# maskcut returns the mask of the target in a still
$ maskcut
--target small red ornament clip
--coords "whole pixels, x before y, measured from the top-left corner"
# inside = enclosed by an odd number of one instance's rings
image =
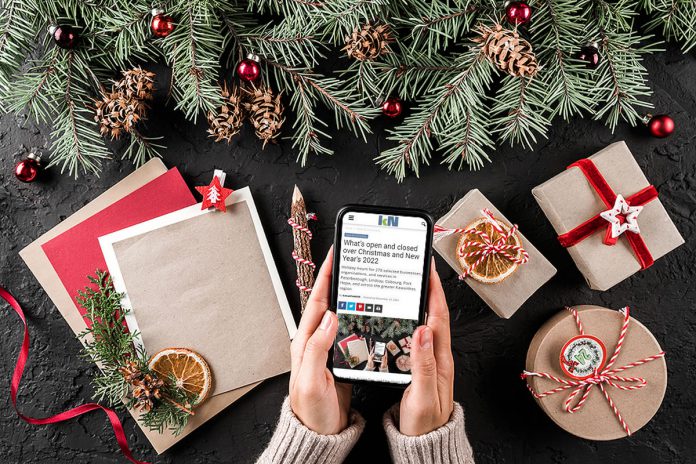
[[[206,209],[212,207],[224,212],[226,211],[225,199],[234,192],[232,189],[223,188],[225,177],[225,173],[221,170],[215,170],[213,178],[211,182],[208,186],[198,186],[194,188],[203,196],[203,200],[201,204],[201,209]]]

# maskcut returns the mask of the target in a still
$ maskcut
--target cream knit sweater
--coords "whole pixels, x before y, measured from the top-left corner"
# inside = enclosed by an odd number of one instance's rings
[[[256,464],[283,464],[288,463],[307,464],[342,463],[364,430],[365,421],[355,410],[351,411],[350,426],[337,435],[320,435],[307,428],[299,421],[290,408],[287,397],[283,403],[277,427],[267,448],[259,458]],[[398,427],[399,404],[394,406],[383,415],[383,422],[393,462],[397,464],[474,464],[473,453],[465,433],[463,409],[458,403],[454,403],[454,409],[448,423],[430,433],[420,436],[407,436],[400,433]]]

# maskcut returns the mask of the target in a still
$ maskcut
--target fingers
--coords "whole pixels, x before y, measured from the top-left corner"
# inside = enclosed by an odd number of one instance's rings
[[[316,383],[325,378],[327,360],[328,352],[334,341],[337,329],[337,317],[331,310],[325,310],[320,322],[313,334],[309,338],[305,346],[299,371],[298,377],[303,382]]]
[[[431,264],[431,271],[429,280],[428,297],[428,314],[427,325],[433,329],[435,342],[435,352],[436,358],[451,356],[451,346],[450,325],[449,312],[443,288],[435,266],[434,257]]]
[[[434,351],[433,338],[433,330],[427,326],[421,326],[414,332],[413,343],[411,349],[412,373],[411,396],[423,398],[434,398],[438,396],[437,365]]]

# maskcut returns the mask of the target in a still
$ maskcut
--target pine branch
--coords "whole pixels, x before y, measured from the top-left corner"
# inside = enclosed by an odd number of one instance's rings
[[[537,56],[543,67],[542,71],[538,77],[546,91],[544,102],[544,108],[549,110],[551,118],[559,113],[566,121],[584,111],[590,111],[593,103],[591,88],[592,84],[586,67],[575,59],[574,55],[579,49],[578,38],[585,35],[584,21],[579,20],[589,8],[589,0],[540,0],[536,5],[534,20],[530,26],[531,39]]]
[[[640,45],[641,40],[651,40],[650,36],[642,38],[633,32],[609,32],[601,31],[599,34],[601,50],[604,58],[597,71],[597,79],[596,83],[598,107],[595,112],[594,119],[605,119],[606,124],[613,130],[621,119],[635,126],[642,118],[641,109],[652,108],[652,104],[648,100],[652,93],[647,81],[648,77],[647,71],[643,65],[641,55],[657,50],[656,45]]]
[[[35,30],[39,21],[37,17],[34,2],[25,0],[5,0],[0,6],[0,97],[4,97],[11,88],[11,80],[19,70],[27,55],[31,50],[34,44],[34,38],[31,31]],[[0,98],[0,105],[4,105],[3,98]]]
[[[240,38],[244,46],[255,54],[262,55],[276,62],[282,62],[291,67],[311,68],[319,64],[319,58],[325,58],[320,51],[321,43],[311,34],[301,34],[296,26],[287,21],[283,21],[276,25],[267,24],[240,34]]]
[[[312,22],[322,38],[325,38],[335,45],[340,45],[344,43],[346,37],[358,26],[377,18],[387,18],[391,16],[389,12],[394,4],[388,0],[333,0],[323,3],[320,7],[313,10]]]
[[[441,144],[451,151],[445,159],[451,167],[458,158],[454,153],[459,153],[473,169],[481,164],[483,147],[491,143],[486,139],[474,139],[466,135],[467,121],[473,123],[471,112],[467,112],[467,108],[482,108],[484,98],[492,79],[492,70],[479,45],[472,45],[469,51],[464,54],[459,65],[459,72],[441,89],[433,89],[423,99],[412,114],[405,119],[401,126],[389,131],[388,140],[397,141],[396,146],[381,153],[376,159],[378,165],[401,181],[405,178],[408,168],[418,177],[421,164],[429,164],[430,154],[433,148],[431,136],[441,134]],[[450,140],[455,135],[459,143],[466,144],[458,146]]]
[[[682,46],[682,51],[686,53],[692,50],[696,45],[696,0],[641,0],[641,7],[654,17],[647,25],[648,30],[660,30],[667,39],[681,42]]]
[[[519,143],[524,147],[531,148],[536,141],[536,135],[544,136],[550,123],[544,112],[543,101],[545,90],[538,80],[522,77],[506,76],[495,98],[495,104],[492,109],[494,115],[492,122],[494,128],[493,132],[499,135],[501,140],[514,144]]]
[[[155,142],[162,139],[162,137],[147,137],[141,134],[140,131],[135,128],[130,132],[130,139],[128,147],[122,154],[121,159],[126,159],[131,161],[137,167],[142,165],[151,158],[157,157],[162,158],[161,151],[167,148],[166,147]]]

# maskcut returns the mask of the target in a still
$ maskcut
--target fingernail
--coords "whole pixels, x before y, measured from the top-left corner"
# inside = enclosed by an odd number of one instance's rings
[[[328,330],[331,325],[332,321],[330,311],[326,310],[324,314],[320,323],[319,328],[322,330]]]
[[[433,337],[432,331],[433,330],[426,326],[422,329],[420,336],[420,344],[421,348],[425,349],[429,349],[432,345],[432,341]]]

